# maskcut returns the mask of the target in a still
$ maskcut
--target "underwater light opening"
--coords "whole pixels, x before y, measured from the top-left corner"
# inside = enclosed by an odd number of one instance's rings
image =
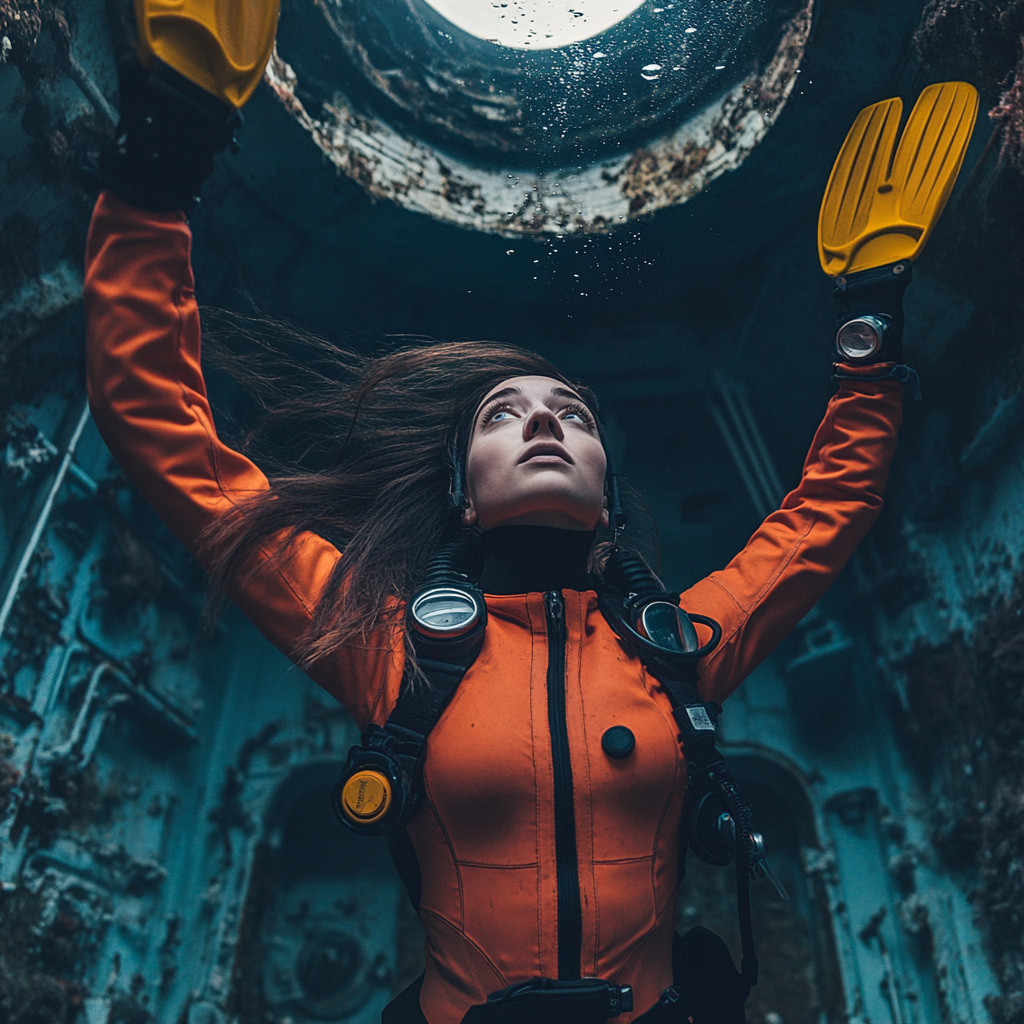
[[[462,20],[470,0],[283,0],[275,58],[267,72],[271,86],[329,160],[373,194],[462,226],[511,235],[559,232],[579,226],[598,231],[700,195],[711,179],[739,166],[775,122],[794,85],[810,30],[814,0],[736,0],[727,4],[684,4],[677,0],[590,0],[570,8],[571,0],[472,0],[477,13],[535,14],[579,13],[588,41],[547,47],[497,45],[486,24],[466,32],[445,15]],[[617,22],[601,31],[598,12]]]
[[[424,0],[436,12],[463,31],[477,38],[509,48],[527,50],[554,49],[571,45],[599,35],[619,23],[640,7],[647,0]]]

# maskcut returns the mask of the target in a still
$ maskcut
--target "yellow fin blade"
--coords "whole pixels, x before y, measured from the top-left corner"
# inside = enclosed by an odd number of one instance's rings
[[[894,175],[901,196],[900,213],[908,222],[922,225],[928,233],[942,212],[958,176],[977,116],[978,106],[978,91],[968,83],[952,82],[927,87],[922,93],[911,114],[896,157]]]
[[[887,183],[902,110],[902,102],[898,97],[877,103],[862,110],[851,128],[836,160],[824,197],[819,218],[819,253],[826,273],[837,274],[846,270],[832,270],[833,264],[845,267],[850,255],[851,246],[869,229],[874,201],[880,187]]]
[[[825,192],[819,216],[818,233],[819,258],[824,271],[833,277],[919,256],[945,206],[960,171],[978,111],[978,92],[966,82],[947,82],[926,87],[913,108],[894,155],[896,136],[902,105],[897,97],[871,106],[860,112],[837,158]]]
[[[147,66],[154,56],[199,86],[235,108],[239,108],[247,101],[263,74],[273,46],[279,10],[279,0],[135,0],[140,57]]]

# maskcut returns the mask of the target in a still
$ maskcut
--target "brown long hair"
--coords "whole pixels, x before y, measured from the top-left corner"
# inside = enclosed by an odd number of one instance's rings
[[[433,552],[461,529],[447,499],[451,481],[450,452],[459,423],[499,381],[518,375],[543,375],[580,388],[543,357],[513,345],[484,341],[437,342],[432,339],[406,336],[386,338],[370,352],[336,343],[283,322],[206,310],[206,354],[238,382],[258,405],[258,424],[235,442],[262,466],[272,486],[214,521],[203,537],[211,579],[211,608],[233,588],[253,551],[272,536],[287,538],[274,544],[278,559],[286,557],[287,541],[308,530],[325,538],[344,551],[320,596],[311,628],[298,654],[307,665],[347,644],[369,644],[371,632],[415,589]]]

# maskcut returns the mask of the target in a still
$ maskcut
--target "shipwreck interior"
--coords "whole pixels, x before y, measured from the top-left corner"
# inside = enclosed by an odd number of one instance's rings
[[[475,6],[451,0],[283,0],[276,51],[244,115],[239,153],[222,155],[191,219],[198,298],[205,307],[278,317],[370,347],[395,334],[501,339],[535,349],[596,390],[620,472],[645,496],[658,527],[664,580],[680,590],[727,562],[792,486],[831,391],[832,296],[814,249],[817,209],[836,151],[861,106],[953,78],[980,89],[983,109],[955,193],[907,292],[907,361],[920,371],[924,401],[909,403],[883,514],[830,593],[725,705],[723,737],[791,900],[755,882],[754,915],[763,975],[747,1006],[751,1024],[1022,1024],[1024,1020],[1024,429],[1024,0],[633,0],[618,5],[505,2]],[[86,173],[118,119],[117,59],[132,46],[132,6],[117,0],[0,0],[0,982],[0,1024],[368,1024],[422,968],[422,931],[381,842],[354,840],[335,823],[326,799],[357,728],[344,711],[282,657],[232,606],[204,625],[204,576],[121,476],[88,417],[83,370],[82,255],[94,190]],[[680,928],[706,923],[739,949],[731,873],[690,860],[677,905]],[[211,392],[225,432],[243,430],[252,411],[226,376],[211,370]]]

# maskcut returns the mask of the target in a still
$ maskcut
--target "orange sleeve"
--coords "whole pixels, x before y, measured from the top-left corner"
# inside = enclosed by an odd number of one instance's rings
[[[241,498],[270,488],[267,479],[255,464],[221,442],[216,433],[200,363],[200,324],[190,260],[191,234],[184,213],[156,214],[135,209],[107,192],[96,203],[87,241],[84,296],[87,325],[88,394],[94,419],[109,449],[128,478],[185,546],[203,561],[199,543],[205,527]],[[309,627],[320,592],[341,555],[328,541],[305,532],[291,545],[286,558],[269,565],[272,549],[261,548],[232,597],[263,633],[290,658]],[[397,696],[403,667],[403,649],[392,652],[385,643],[352,649],[316,664],[308,674],[344,705],[362,727],[370,719],[382,721]]]
[[[882,509],[882,498],[902,416],[902,385],[896,381],[874,382],[844,379],[830,402],[807,456],[799,486],[785,498],[779,511],[770,514],[741,551],[725,568],[706,578],[681,595],[681,606],[689,612],[711,615],[723,626],[723,636],[718,648],[704,661],[700,689],[705,698],[721,702],[771,653],[830,586]],[[843,367],[852,374],[878,374],[878,367]]]

